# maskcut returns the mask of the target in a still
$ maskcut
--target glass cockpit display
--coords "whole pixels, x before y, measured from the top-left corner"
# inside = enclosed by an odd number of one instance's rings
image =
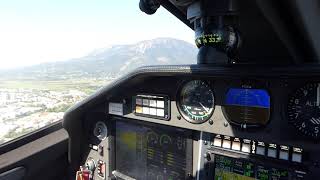
[[[289,179],[289,172],[288,170],[272,167],[265,166],[264,164],[259,164],[244,160],[219,155],[215,155],[215,163],[214,176],[214,180],[271,180],[269,179],[276,180],[282,180]]]
[[[270,114],[270,97],[267,91],[263,89],[236,88],[232,88],[228,90],[226,95],[225,102],[224,106],[222,108],[227,120],[234,124],[238,125],[244,128],[252,126],[262,126],[267,124],[269,120]]]
[[[182,180],[186,178],[187,174],[191,172],[192,164],[186,164],[192,162],[192,142],[187,137],[188,131],[181,129],[172,128],[166,129],[138,124],[128,123],[129,122],[116,121],[116,147],[115,151],[116,155],[116,170],[135,179],[144,180],[173,179],[177,180],[181,179]]]

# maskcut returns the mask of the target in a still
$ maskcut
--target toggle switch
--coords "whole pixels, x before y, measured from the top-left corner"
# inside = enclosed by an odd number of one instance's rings
[[[104,162],[101,160],[99,160],[97,164],[97,172],[100,177],[104,178],[105,176],[106,171],[106,167],[105,162]]]
[[[104,146],[103,145],[99,145],[98,148],[98,152],[100,156],[104,156]]]

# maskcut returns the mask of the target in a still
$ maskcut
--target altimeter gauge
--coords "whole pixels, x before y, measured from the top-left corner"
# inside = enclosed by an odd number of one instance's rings
[[[301,132],[307,136],[312,137],[315,139],[319,139],[320,133],[319,135],[320,125],[320,83],[310,83],[296,90],[289,99],[287,109],[287,115],[290,122],[294,125],[297,130]]]

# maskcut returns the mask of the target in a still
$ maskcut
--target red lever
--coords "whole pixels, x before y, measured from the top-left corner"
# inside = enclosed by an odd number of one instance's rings
[[[90,180],[91,178],[91,171],[82,169],[82,168],[81,166],[79,171],[77,171],[76,176],[76,180]]]

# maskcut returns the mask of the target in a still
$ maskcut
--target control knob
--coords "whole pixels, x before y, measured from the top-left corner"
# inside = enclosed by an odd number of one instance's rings
[[[106,137],[108,133],[107,126],[102,121],[98,121],[95,125],[94,131],[93,132],[94,136],[95,136],[100,140],[104,140]]]
[[[94,160],[91,158],[89,158],[86,163],[85,166],[87,169],[88,170],[92,171],[93,172],[95,170],[96,166]]]

